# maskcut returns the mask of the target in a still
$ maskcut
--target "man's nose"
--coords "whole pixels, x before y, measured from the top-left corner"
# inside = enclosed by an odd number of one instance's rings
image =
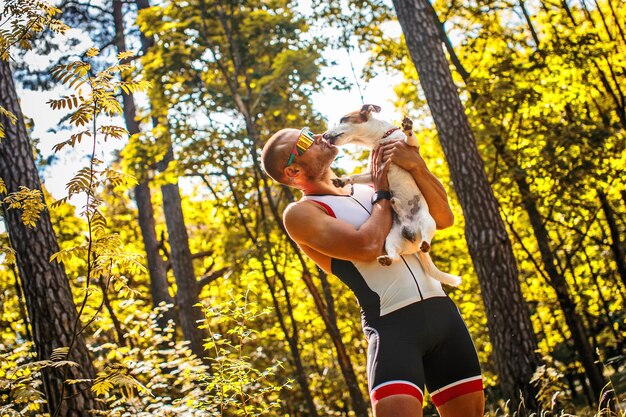
[[[319,143],[322,139],[326,139],[325,138],[323,134],[314,134],[313,137],[316,143]]]

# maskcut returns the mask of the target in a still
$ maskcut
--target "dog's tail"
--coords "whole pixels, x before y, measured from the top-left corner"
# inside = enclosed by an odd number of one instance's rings
[[[432,277],[443,283],[453,286],[458,286],[461,282],[461,277],[446,273],[439,270],[434,264],[428,252],[416,251],[421,264],[427,274]]]

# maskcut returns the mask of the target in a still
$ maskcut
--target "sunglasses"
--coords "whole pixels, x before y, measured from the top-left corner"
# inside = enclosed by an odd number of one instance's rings
[[[300,132],[298,139],[293,148],[290,155],[286,166],[290,166],[293,162],[296,155],[299,156],[303,155],[315,142],[314,135],[308,128],[303,128]]]

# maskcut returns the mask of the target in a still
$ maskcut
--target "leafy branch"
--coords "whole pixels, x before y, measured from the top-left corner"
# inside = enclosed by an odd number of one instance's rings
[[[56,153],[67,146],[74,148],[85,138],[90,138],[91,146],[89,165],[79,170],[66,185],[67,195],[50,206],[56,207],[77,195],[86,195],[86,201],[80,213],[87,221],[87,238],[84,244],[60,251],[51,256],[50,261],[67,262],[76,257],[86,258],[87,267],[82,301],[73,329],[73,336],[68,348],[68,357],[72,350],[77,337],[84,329],[80,324],[80,319],[85,310],[89,296],[94,292],[90,287],[93,280],[106,276],[117,291],[125,297],[132,297],[137,293],[129,287],[122,271],[135,275],[146,272],[140,261],[139,255],[128,253],[118,235],[107,233],[107,220],[100,209],[102,202],[98,195],[105,186],[116,188],[133,186],[136,182],[134,177],[106,167],[97,168],[104,163],[95,157],[98,144],[111,138],[121,140],[129,135],[124,127],[97,124],[99,117],[120,115],[123,110],[116,97],[120,91],[144,91],[151,85],[144,81],[121,81],[117,75],[123,71],[132,71],[132,65],[120,63],[131,54],[126,53],[118,55],[118,62],[98,73],[92,75],[92,67],[88,62],[76,61],[55,66],[50,72],[53,78],[77,92],[47,102],[52,109],[70,110],[69,122],[74,128],[83,128],[68,139],[55,145],[53,149]],[[91,389],[97,393],[106,391],[111,384],[118,384],[126,390],[137,385],[122,372],[113,373],[105,372],[96,379]],[[96,57],[99,53],[98,48],[91,48],[84,54],[88,58]],[[63,400],[63,391],[52,417],[58,416]],[[64,379],[66,383],[70,383],[67,370]]]

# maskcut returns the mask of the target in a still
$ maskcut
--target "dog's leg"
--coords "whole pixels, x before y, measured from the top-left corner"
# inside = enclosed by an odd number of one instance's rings
[[[436,223],[433,217],[427,212],[425,213],[421,213],[421,217],[419,221],[419,226],[421,231],[421,235],[420,250],[423,252],[430,252],[431,242],[436,230]]]
[[[405,115],[402,121],[402,128],[403,132],[406,136],[406,143],[411,146],[417,147],[419,144],[417,139],[413,132],[413,121]]]
[[[348,184],[371,184],[372,180],[371,175],[368,171],[368,173],[358,174],[345,177],[337,178],[333,178],[332,181],[333,185],[338,188],[342,188]]]
[[[403,242],[404,241],[401,235],[402,231],[402,226],[400,222],[394,217],[394,222],[385,242],[385,249],[386,255],[381,256],[377,258],[378,262],[382,265],[387,266],[391,264],[394,261],[398,259],[401,253]]]

